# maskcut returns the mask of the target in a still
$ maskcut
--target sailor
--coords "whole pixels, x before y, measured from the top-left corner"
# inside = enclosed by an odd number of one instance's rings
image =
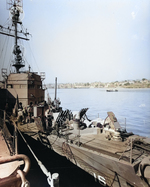
[[[46,118],[47,117],[43,116],[41,118],[43,128],[44,128],[45,131],[46,129]]]
[[[28,115],[27,111],[27,107],[23,107],[23,114],[24,120],[23,118],[24,123],[26,123],[26,119]]]
[[[50,127],[51,129],[52,125],[52,121],[54,118],[52,114],[50,109],[48,109],[45,111],[46,123],[46,128],[48,131]]]
[[[18,108],[22,110],[23,110],[22,103],[20,101]]]
[[[33,110],[32,102],[30,102],[30,105],[27,109],[29,121],[31,123],[32,122]]]
[[[23,111],[20,109],[18,109],[18,118],[17,116],[18,122],[22,123],[23,117]]]
[[[48,114],[49,116],[50,110],[51,109],[47,109],[45,112],[45,115],[47,119]]]

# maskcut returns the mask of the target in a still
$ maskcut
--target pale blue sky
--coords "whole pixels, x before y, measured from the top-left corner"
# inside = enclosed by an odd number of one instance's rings
[[[28,63],[30,63],[34,71],[46,72],[46,83],[54,82],[55,77],[58,77],[58,82],[89,82],[98,81],[105,82],[118,81],[130,79],[140,79],[145,78],[150,79],[150,0],[66,0],[24,0],[23,5],[24,13],[23,25],[32,35],[30,42],[22,42],[26,49],[26,58]],[[3,25],[9,16],[8,10],[6,10],[6,0],[1,0],[0,11],[0,25]],[[0,36],[0,40],[4,41],[4,36]],[[0,44],[0,51],[2,48],[2,41]],[[32,53],[28,52],[31,48]]]

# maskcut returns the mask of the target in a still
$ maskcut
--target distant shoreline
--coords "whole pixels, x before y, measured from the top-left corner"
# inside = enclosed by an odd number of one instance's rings
[[[101,89],[112,90],[110,89],[114,90],[112,89],[116,90],[123,89],[150,89],[150,86],[149,88],[145,87],[138,87],[140,88],[137,87],[133,88],[135,87],[130,88],[132,87],[127,88],[129,87],[125,87],[111,88],[104,88],[106,87],[102,88],[101,86]],[[60,89],[100,89],[98,88],[94,87],[96,88],[90,87],[83,87],[81,88],[57,88]],[[53,88],[48,88],[51,89],[55,89]]]
[[[108,83],[96,82],[88,83],[90,82],[84,83],[58,83],[58,89],[66,89],[64,88],[68,89],[72,88],[73,89],[81,89],[98,88],[114,89],[125,88],[131,89],[146,88],[150,88],[150,80],[148,80],[144,78],[142,80],[138,80],[134,81],[136,80],[131,81],[127,80],[119,82],[119,81],[112,82]],[[46,84],[46,88],[54,88],[55,85],[53,84]]]

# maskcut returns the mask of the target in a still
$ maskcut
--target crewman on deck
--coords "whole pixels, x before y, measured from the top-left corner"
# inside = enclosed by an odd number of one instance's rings
[[[33,110],[33,106],[31,101],[30,104],[27,109],[28,115],[28,119],[30,123],[32,122]]]
[[[28,115],[27,111],[27,107],[23,107],[23,118],[24,116],[23,120],[25,124],[26,123],[26,119]]]
[[[18,117],[17,118],[18,122],[22,123],[23,117],[23,111],[20,109],[18,109]]]

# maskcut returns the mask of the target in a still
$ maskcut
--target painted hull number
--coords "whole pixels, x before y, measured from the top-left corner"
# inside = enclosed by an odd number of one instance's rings
[[[93,174],[95,179],[98,179],[100,184],[104,186],[106,186],[105,178],[99,175],[96,175],[94,172]]]

